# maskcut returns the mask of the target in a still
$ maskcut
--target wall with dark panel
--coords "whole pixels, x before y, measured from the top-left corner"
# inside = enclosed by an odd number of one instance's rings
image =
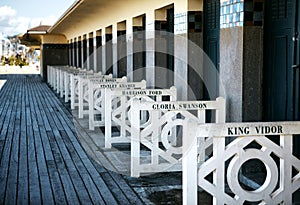
[[[68,65],[68,44],[43,44],[42,47],[43,52],[42,53],[42,65],[41,74],[44,80],[47,81],[47,66],[50,65]]]

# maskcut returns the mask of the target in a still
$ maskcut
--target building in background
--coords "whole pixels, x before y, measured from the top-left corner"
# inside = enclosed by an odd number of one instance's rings
[[[6,58],[8,58],[14,54],[13,49],[13,45],[7,36],[6,36],[2,33],[0,33],[0,57],[2,57],[2,56]]]

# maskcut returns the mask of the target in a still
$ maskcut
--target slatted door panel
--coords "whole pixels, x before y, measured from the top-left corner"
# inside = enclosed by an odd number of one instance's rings
[[[204,92],[204,99],[215,99],[218,94],[218,76],[216,75],[219,70],[219,61],[220,57],[219,56],[220,34],[220,0],[205,0],[204,3],[204,50],[214,65],[217,70],[212,70],[212,68],[204,69],[204,77],[206,81],[211,83],[205,85],[207,88],[209,85],[209,93],[206,88]]]
[[[298,0],[296,4],[296,18],[294,44],[294,54],[295,52],[294,59],[293,71],[294,73],[294,85],[295,91],[294,89],[295,96],[294,100],[295,98],[294,107],[295,105],[294,114],[294,119],[296,120],[300,120],[300,39],[299,41],[300,35],[299,36],[300,28],[300,4],[299,0]]]
[[[293,65],[294,45],[293,38],[295,31],[295,0],[271,0],[265,2],[265,47],[264,82],[264,119],[267,120],[277,121],[286,120],[293,120],[295,102],[293,102],[294,96],[294,79],[292,65]]]

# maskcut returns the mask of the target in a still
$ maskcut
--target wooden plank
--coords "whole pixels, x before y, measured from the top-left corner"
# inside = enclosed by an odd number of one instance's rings
[[[66,162],[66,166],[68,170],[70,176],[74,185],[75,190],[78,195],[79,201],[80,199],[81,204],[91,204],[92,202],[90,198],[89,194],[85,187],[84,183],[74,164],[72,160],[67,160]]]
[[[102,197],[106,204],[119,204],[107,185],[101,175],[97,174],[93,174],[95,175],[91,175],[93,180],[99,191]],[[122,194],[120,193],[119,193],[118,197]]]
[[[81,164],[80,160],[82,161],[87,171],[90,175],[98,189],[101,193],[101,195],[106,203],[113,204],[117,204],[116,200],[115,199],[103,180],[97,171],[94,167],[90,160],[87,158],[80,159],[77,154],[75,149],[74,149],[73,145],[65,132],[62,132],[62,135],[65,143],[68,148],[69,151],[71,151],[73,157],[72,158],[74,161],[75,159],[75,164]],[[75,143],[77,142],[72,142]]]
[[[15,204],[17,201],[17,187],[18,173],[19,151],[19,146],[20,128],[21,122],[20,124],[21,115],[20,104],[22,93],[20,89],[22,88],[20,86],[18,89],[14,90],[16,97],[16,98],[13,104],[13,116],[10,124],[8,128],[8,133],[7,137],[12,138],[12,142],[10,156],[9,168],[8,172],[7,187],[5,202],[11,204]]]
[[[42,167],[38,167],[39,165],[39,161],[41,161],[40,157],[41,151],[36,150],[40,148],[35,145],[35,144],[40,142],[37,142],[37,138],[39,138],[39,126],[37,122],[36,107],[35,103],[34,102],[35,95],[34,84],[34,80],[30,79],[31,81],[27,83],[27,84],[29,91],[29,101],[30,113],[31,115],[29,123],[30,123],[27,127],[27,128],[30,133],[28,136],[28,151],[29,173],[29,184],[30,198],[30,202],[36,203],[40,203],[42,202],[42,198],[40,182],[39,175],[39,169],[43,169],[41,163],[40,166]],[[45,173],[45,170],[42,172]]]
[[[0,116],[0,131],[1,129],[0,136],[0,156],[0,160],[2,159],[2,155],[5,144],[5,139],[7,131],[7,128],[4,126],[8,126],[8,123],[11,115],[11,109],[9,109],[9,106],[12,104],[9,102],[13,101],[13,99],[14,95],[11,95],[11,89],[10,91],[8,84],[10,83],[6,83],[7,86],[5,88],[0,96],[1,101],[0,102],[1,109]]]
[[[68,140],[64,138],[67,138],[66,134],[62,132],[63,137],[65,141],[66,143],[66,145],[72,157],[73,158],[71,158],[73,162],[80,174],[87,174],[88,172],[81,159],[79,155],[76,151],[76,150],[73,145],[73,144],[70,143],[70,141],[66,141]]]
[[[8,108],[7,109],[7,114],[3,113],[4,120],[3,122],[1,131],[0,136],[0,140],[5,140],[7,131],[8,131],[8,128],[10,121],[12,110],[12,106],[11,102],[15,101],[14,100],[14,97],[16,96],[12,95],[13,91],[14,90],[10,90],[10,98],[7,99],[7,104]],[[13,89],[13,84],[11,88]]]
[[[52,153],[49,140],[47,136],[47,132],[45,128],[43,126],[41,127],[40,128],[41,140],[43,145],[45,157],[46,162],[48,160],[54,160],[53,153]]]
[[[39,175],[41,187],[41,194],[43,203],[48,202],[46,203],[52,204],[54,203],[53,199],[51,186],[49,177],[48,170],[45,158],[42,141],[41,141],[40,137],[41,137],[39,132],[34,131],[35,142],[37,161],[37,163]],[[40,128],[43,129],[45,128]]]
[[[66,199],[63,187],[60,179],[59,174],[58,172],[54,161],[49,160],[48,162],[47,160],[47,165],[49,172],[50,179],[53,192],[54,198],[55,203],[58,204],[67,204]]]
[[[91,178],[89,174],[81,174],[81,176],[83,179],[85,185],[89,193],[93,203],[96,204],[105,204],[102,198],[100,193],[95,184]]]
[[[1,186],[0,193],[0,200],[1,198],[0,204],[5,203],[5,200],[10,200],[7,196],[7,191],[8,191],[10,196],[13,197],[12,201],[10,202],[14,203],[16,201],[14,195],[7,187],[8,176],[9,172],[10,158],[11,149],[13,142],[13,138],[12,140],[13,133],[14,121],[16,112],[13,112],[13,107],[17,104],[15,103],[11,103],[15,101],[15,94],[11,99],[10,106],[8,110],[7,115],[2,128],[1,134],[1,138],[5,139],[5,146],[4,146],[1,158],[0,169],[0,188]],[[9,91],[13,93],[13,89]]]
[[[20,148],[19,163],[18,184],[17,204],[24,204],[28,203],[28,197],[29,193],[28,186],[29,186],[28,179],[28,171],[27,150],[27,145],[26,124],[26,105],[28,102],[28,91],[27,86],[24,86],[21,109],[21,117],[20,138]]]
[[[67,200],[69,204],[75,204],[73,205],[79,204],[80,204],[80,203],[75,190],[73,186],[73,184],[71,180],[69,175],[62,175],[60,176],[62,181],[62,182],[66,195]]]
[[[120,187],[118,185],[113,179],[110,174],[106,172],[107,173],[102,173],[100,174],[102,178],[103,178],[109,189],[113,194],[116,198],[118,204],[131,204],[130,202],[124,194],[124,193],[120,191]],[[132,204],[134,204],[133,202]]]
[[[35,108],[35,110],[31,112],[35,113],[35,116],[41,116],[36,119],[33,119],[34,123],[32,124],[38,124],[39,128],[39,130],[34,130],[35,145],[36,149],[37,162],[40,180],[41,188],[41,194],[43,203],[49,204],[53,204],[54,202],[52,191],[49,174],[48,173],[48,168],[46,163],[46,159],[49,160],[53,160],[53,155],[52,155],[48,139],[47,138],[45,129],[44,124],[45,120],[41,118],[42,115],[40,111],[44,110],[38,106],[38,104],[37,100],[40,96],[38,95],[39,91],[40,90],[34,89],[33,88],[32,97],[33,95],[31,103],[32,102]],[[35,83],[35,86],[31,86],[34,88],[37,87]]]
[[[29,201],[32,203],[42,204],[41,203],[40,186],[38,172],[36,158],[35,148],[34,144],[33,129],[31,126],[27,126],[28,146],[28,163],[29,183]]]
[[[114,172],[109,172],[112,177],[118,185],[120,189],[125,195],[129,201],[131,203],[129,204],[134,204],[138,205],[139,204],[143,204],[139,197],[138,197],[132,189],[124,179],[121,175]]]
[[[82,129],[78,134],[86,133],[82,137],[89,136],[78,122],[73,119],[72,114],[53,93],[46,84],[41,82],[41,78],[37,76],[28,76],[10,76],[7,84],[0,93],[0,98],[4,97],[5,101],[0,101],[0,204],[9,203],[26,204],[28,203],[39,204],[129,204],[132,202],[139,204],[138,197],[120,175],[120,178],[114,177],[105,169],[92,161],[78,140],[77,129]],[[125,188],[119,187],[126,184]]]
[[[0,204],[4,204],[5,196],[6,187],[7,179],[8,169],[9,165],[9,161],[1,160],[0,165]]]
[[[62,117],[64,115],[61,115],[57,117],[60,118],[60,123],[61,121],[64,125],[66,132],[65,131],[62,131],[60,132],[65,143],[67,147],[69,152],[72,154],[72,158],[75,162],[75,166],[80,170],[81,177],[85,171],[86,172],[85,168],[80,161],[80,159],[77,155],[76,150],[75,150],[69,137],[71,136],[75,139],[72,139],[77,141],[73,142],[74,143],[78,142],[73,135],[73,132],[69,129],[67,129],[65,128],[69,128],[70,125],[66,123],[70,120]],[[109,191],[108,191],[104,194],[101,195],[106,197],[105,198],[105,199],[112,204],[114,202],[114,198],[113,197]],[[83,159],[87,159],[86,153],[82,152],[83,156],[82,155]],[[85,179],[85,183],[89,182],[90,178],[89,177]],[[102,186],[102,189],[106,188],[106,186],[104,182],[101,184],[105,186]],[[55,103],[51,105],[53,106],[57,106],[58,105],[54,102],[51,103]],[[90,196],[93,197],[95,193],[94,193]],[[97,181],[101,183],[100,179]],[[59,110],[60,110],[58,106],[57,108]],[[89,183],[87,183],[90,185],[93,185]],[[100,178],[99,174],[98,177],[98,178]],[[93,177],[92,173],[91,176]],[[48,101],[51,102],[51,100]],[[79,146],[78,143],[77,146]],[[66,133],[67,132],[68,132],[68,134]]]
[[[57,170],[60,174],[67,174],[67,170],[63,160],[63,158],[61,154],[57,144],[55,140],[55,136],[54,136],[53,132],[47,132],[47,134],[49,138],[50,145],[53,155]]]
[[[102,177],[99,175],[97,176],[96,172],[97,171],[93,170],[93,167],[89,160],[87,160],[85,151],[83,151],[82,147],[78,144],[74,142],[76,141],[78,142],[77,138],[75,136],[74,137],[72,132],[71,134],[69,130],[68,132],[68,135],[70,138],[73,137],[73,144],[74,148],[78,151],[79,154],[82,153],[81,159],[84,161],[85,161],[85,165],[91,174],[91,176],[95,176],[94,180],[101,184]],[[130,191],[134,194],[125,193],[129,195],[128,199],[129,198],[132,201],[142,204],[142,203],[139,199],[134,193],[132,189],[131,190],[127,184],[126,188],[124,188],[124,191],[128,192]],[[125,203],[126,199],[125,195],[122,196],[124,197],[120,197],[121,193],[120,194],[120,189],[115,182],[116,181],[110,180],[114,182],[113,185],[117,187],[115,190],[116,190],[115,195],[119,197],[120,198],[119,202],[121,203]],[[107,196],[107,192],[106,194],[104,191],[103,195]],[[62,120],[60,121],[66,120],[67,123],[67,120],[65,119],[59,118]],[[124,179],[120,180],[124,183],[125,183]],[[114,196],[110,195],[109,196],[111,197],[110,200],[114,198],[111,198]],[[63,137],[64,141],[67,138]],[[130,203],[127,199],[128,203],[129,205]],[[108,196],[106,199],[109,200]],[[108,193],[111,193],[110,190]],[[69,150],[70,150],[69,146],[68,149]],[[59,107],[58,110],[60,109]],[[98,180],[97,178],[98,176]]]
[[[52,204],[54,203],[54,199],[49,175],[48,170],[44,148],[44,147],[49,148],[49,144],[45,139],[45,136],[42,137],[41,135],[45,134],[44,122],[41,116],[42,116],[40,112],[41,109],[39,108],[37,103],[37,99],[39,99],[39,94],[38,96],[39,91],[37,88],[36,90],[37,84],[33,78],[30,84],[31,84],[30,102],[32,117],[32,122],[34,137],[34,142],[36,154],[36,161],[38,169],[39,180],[40,184],[40,190],[41,200],[43,204]],[[48,149],[47,155],[49,160],[53,159],[52,155],[51,154],[50,155]],[[44,141],[42,141],[41,137],[42,139],[43,137]],[[46,141],[45,145],[43,142]]]
[[[51,129],[51,127],[47,117],[44,109],[40,109],[40,113],[43,119],[43,123],[45,127],[46,131],[50,131]],[[39,103],[41,103],[40,101]]]
[[[49,176],[48,177],[48,173],[47,175],[41,175],[39,176],[40,180],[41,190],[42,204],[47,204],[51,205],[54,204],[54,197],[52,191],[52,189]]]
[[[2,88],[0,96],[1,101],[0,102],[0,129],[1,129],[4,122],[4,120],[6,116],[6,112],[10,103],[9,104],[10,99],[12,96],[9,91],[8,87],[6,86],[4,89]]]
[[[59,119],[60,124],[57,128],[61,131],[65,131],[69,132],[71,131],[69,127],[74,127],[71,120],[73,118],[69,116],[68,117],[66,116],[67,112],[64,112],[61,107],[63,107],[63,105],[57,100],[56,96],[53,96],[50,92],[48,93],[44,92],[43,94],[44,94],[42,98],[43,99],[47,101],[47,105],[50,110],[55,110],[57,111],[52,113],[55,115],[52,115],[54,121]],[[68,122],[70,123],[67,123]],[[71,126],[70,125],[71,123]]]

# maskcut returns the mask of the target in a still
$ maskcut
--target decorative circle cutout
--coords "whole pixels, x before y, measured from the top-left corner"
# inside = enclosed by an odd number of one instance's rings
[[[277,166],[275,162],[271,157],[261,150],[253,149],[249,149],[245,150],[241,150],[231,161],[228,167],[227,175],[227,179],[230,189],[238,196],[243,198],[248,201],[256,201],[264,199],[266,195],[270,195],[275,188],[277,183],[278,175]],[[266,169],[267,173],[265,181],[260,188],[253,191],[248,191],[242,188],[240,184],[238,179],[239,175],[239,171],[244,163],[251,159],[257,159],[261,161],[264,165]]]
[[[167,122],[167,123],[162,130],[161,135],[161,140],[165,148],[170,152],[176,154],[182,154],[182,147],[176,147],[171,144],[170,145],[169,139],[170,135],[169,133],[176,135],[172,137],[177,137],[176,130],[174,133],[174,128],[175,130],[177,126],[183,126],[183,120],[179,119],[177,119],[172,121]]]

